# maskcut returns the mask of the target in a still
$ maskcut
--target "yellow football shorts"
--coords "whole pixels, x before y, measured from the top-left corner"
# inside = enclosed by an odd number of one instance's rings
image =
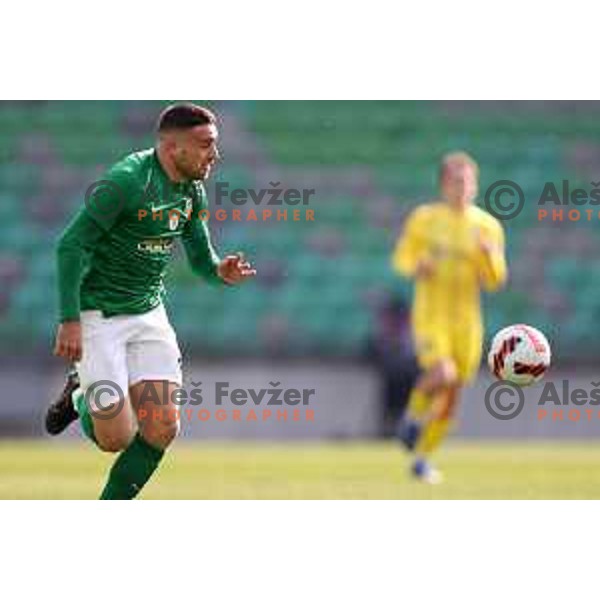
[[[450,360],[454,364],[460,383],[466,383],[473,379],[479,368],[481,360],[483,336],[482,326],[478,323],[458,326],[454,323],[439,322],[422,323],[413,327],[413,333],[415,344],[415,350],[419,364],[422,369],[427,370],[443,360]]]

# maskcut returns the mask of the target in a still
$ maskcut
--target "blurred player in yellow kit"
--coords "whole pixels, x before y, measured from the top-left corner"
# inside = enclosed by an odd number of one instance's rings
[[[448,433],[455,415],[461,389],[477,372],[481,359],[483,328],[480,304],[480,290],[495,291],[505,282],[507,274],[502,226],[493,216],[473,204],[478,191],[478,164],[463,151],[445,155],[440,170],[441,199],[417,207],[409,217],[392,257],[393,267],[399,274],[415,279],[415,294],[412,313],[412,325],[416,353],[423,373],[412,392],[406,417],[400,425],[399,436],[405,446],[415,454],[411,469],[413,476],[432,484],[441,481],[441,474],[429,463],[429,457]]]

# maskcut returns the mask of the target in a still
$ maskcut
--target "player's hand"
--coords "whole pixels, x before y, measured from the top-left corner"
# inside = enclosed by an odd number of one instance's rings
[[[415,272],[415,278],[425,278],[430,277],[433,273],[435,269],[435,260],[429,257],[426,257],[419,260]]]
[[[55,344],[54,355],[62,357],[71,361],[80,361],[82,356],[82,342],[81,323],[78,321],[68,321],[59,325]]]
[[[226,256],[221,262],[218,267],[218,274],[224,282],[232,286],[256,275],[256,270],[251,267],[250,263],[246,261],[242,253],[236,253],[238,254]]]

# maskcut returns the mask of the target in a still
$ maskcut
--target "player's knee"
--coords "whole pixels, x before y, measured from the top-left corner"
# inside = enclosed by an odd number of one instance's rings
[[[170,419],[158,420],[150,423],[145,427],[143,429],[143,436],[146,440],[149,443],[160,448],[166,448],[172,443],[179,433],[180,429],[180,423],[178,418],[176,419]]]
[[[119,433],[107,434],[100,436],[96,435],[98,447],[103,451],[110,453],[117,453],[126,449],[130,444],[134,435],[132,433]]]
[[[446,387],[453,386],[457,384],[458,378],[458,374],[457,369],[455,365],[452,361],[443,361],[439,366],[439,377],[440,385]]]

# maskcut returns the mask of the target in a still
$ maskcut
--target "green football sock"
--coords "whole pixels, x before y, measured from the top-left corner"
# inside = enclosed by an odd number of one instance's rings
[[[77,388],[72,394],[72,401],[75,409],[79,415],[82,430],[87,437],[97,445],[97,441],[94,433],[93,422],[92,418],[90,414],[88,405],[85,401],[84,395],[81,388]]]
[[[134,498],[149,480],[159,464],[164,454],[164,450],[151,446],[138,432],[131,443],[118,457],[110,471],[108,480],[100,497],[101,500],[128,500]]]

